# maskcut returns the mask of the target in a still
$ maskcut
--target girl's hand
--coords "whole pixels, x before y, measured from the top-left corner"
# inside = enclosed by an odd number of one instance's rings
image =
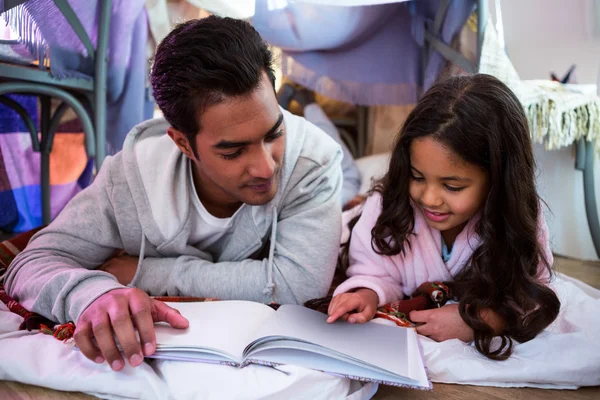
[[[360,289],[354,292],[345,293],[335,296],[331,302],[328,311],[329,317],[326,322],[331,323],[340,318],[351,323],[365,323],[372,319],[376,312],[379,299],[377,294],[372,289]]]
[[[474,331],[464,321],[459,313],[459,308],[458,304],[450,304],[439,308],[427,310],[410,312],[409,317],[412,322],[423,324],[416,327],[417,332],[422,335],[427,336],[434,340],[439,342],[456,338],[468,343],[474,339]]]

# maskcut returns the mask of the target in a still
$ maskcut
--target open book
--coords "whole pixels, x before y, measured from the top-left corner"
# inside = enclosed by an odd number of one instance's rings
[[[254,364],[273,366],[288,364],[304,367],[357,380],[424,389],[431,389],[417,339],[417,334],[413,329],[388,326],[372,323],[361,325],[338,321],[329,325],[324,314],[301,306],[283,305],[276,311],[266,305],[244,301],[219,301],[199,303],[166,303],[181,312],[191,323],[187,330],[177,330],[164,323],[155,324],[157,345],[153,358],[170,359],[225,364],[238,367]]]

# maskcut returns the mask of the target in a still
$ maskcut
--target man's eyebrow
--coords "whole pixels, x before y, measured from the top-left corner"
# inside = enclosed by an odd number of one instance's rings
[[[216,144],[212,146],[215,149],[225,150],[234,148],[243,147],[251,144],[251,141],[236,142],[232,141],[222,140]],[[279,114],[277,121],[274,125],[264,136],[266,137],[272,134],[280,127],[283,122],[283,114]]]

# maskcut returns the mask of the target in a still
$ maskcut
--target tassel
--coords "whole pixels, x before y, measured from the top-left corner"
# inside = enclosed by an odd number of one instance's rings
[[[33,17],[29,10],[30,7],[36,7],[37,3],[31,1],[31,4],[25,3],[4,12],[2,16],[5,22],[16,32],[19,37],[19,41],[24,44],[33,58],[37,60],[39,69],[49,65],[49,47]],[[49,7],[47,17],[54,15],[54,9]]]
[[[50,335],[53,335],[54,333],[53,329],[43,324],[41,324],[39,329],[42,333]]]
[[[52,329],[43,324],[40,325],[40,332],[51,335],[55,338],[64,342],[72,338],[75,330],[75,324],[72,322],[68,322],[68,323],[57,325]]]

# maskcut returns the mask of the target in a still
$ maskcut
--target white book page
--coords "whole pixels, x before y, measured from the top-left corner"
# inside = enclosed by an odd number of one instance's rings
[[[408,329],[408,337],[407,337],[409,356],[409,365],[410,377],[418,381],[420,386],[432,388],[431,384],[428,378],[421,349],[416,330],[412,329]]]
[[[180,311],[190,322],[190,326],[184,330],[175,329],[165,323],[155,324],[157,350],[183,350],[192,348],[197,349],[210,349],[228,355],[236,362],[242,362],[243,350],[268,318],[276,312],[269,307],[263,304],[245,301],[215,301],[213,302],[167,302],[168,305]]]
[[[351,324],[341,321],[330,324],[326,322],[327,316],[321,313],[301,306],[283,305],[277,311],[274,318],[269,319],[259,332],[255,339],[268,336],[292,338],[322,346],[362,361],[364,364],[378,367],[397,375],[414,379],[411,375],[409,367],[409,355],[407,337],[407,329],[382,325],[373,323],[365,324]],[[252,358],[252,354],[245,357]],[[260,349],[259,345],[256,350]]]
[[[359,362],[332,353],[325,357],[322,352],[327,353],[327,349],[322,348],[318,348],[314,345],[302,342],[286,340],[278,340],[274,342],[265,343],[253,352],[251,356],[247,357],[248,361],[253,362],[254,361],[281,364],[290,364],[307,368],[319,370],[332,374],[345,376],[354,379],[363,379],[389,382],[403,385],[428,387],[428,381],[423,385],[419,382],[406,377],[401,377],[392,373],[388,373],[378,368],[367,367]]]

